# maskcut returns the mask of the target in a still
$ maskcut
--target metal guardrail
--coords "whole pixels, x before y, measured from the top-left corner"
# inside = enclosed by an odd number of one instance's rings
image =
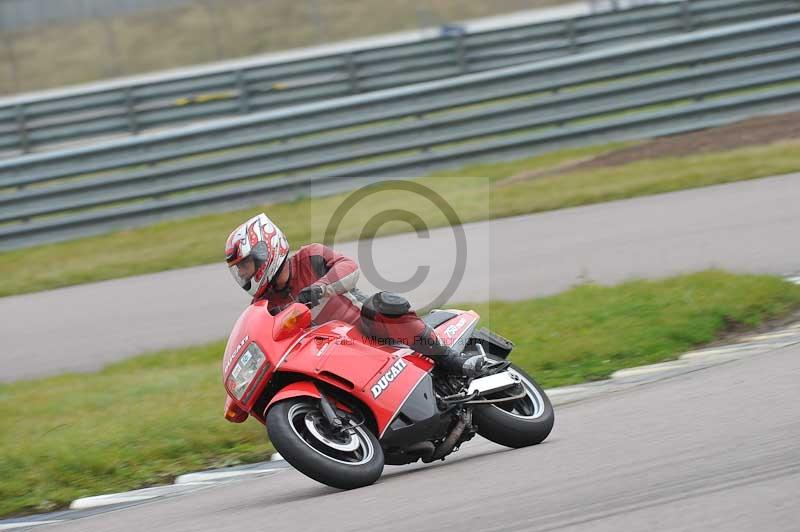
[[[55,148],[70,143],[95,141],[117,135],[127,135],[194,122],[248,114],[254,112],[384,89],[596,50],[633,41],[797,12],[800,7],[800,0],[680,0],[675,2],[640,7],[564,20],[463,34],[456,28],[444,28],[441,36],[412,43],[364,49],[344,54],[326,55],[290,62],[266,62],[235,69],[225,67],[190,76],[175,75],[148,82],[124,84],[105,90],[79,90],[71,95],[57,97],[37,96],[12,99],[13,104],[0,104],[0,153],[10,154]]]
[[[373,180],[396,176],[413,176],[442,167],[536,153],[562,147],[667,134],[722,124],[749,116],[800,107],[800,14],[597,51],[596,52],[283,109],[84,148],[26,156],[0,163],[0,250],[103,232],[194,212],[246,206],[257,201],[291,199],[299,194],[316,195],[349,188],[366,175]]]

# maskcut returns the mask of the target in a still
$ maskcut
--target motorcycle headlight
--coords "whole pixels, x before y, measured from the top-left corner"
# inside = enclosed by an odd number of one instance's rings
[[[226,386],[230,393],[237,399],[241,400],[243,395],[254,379],[259,369],[263,364],[266,358],[264,354],[261,350],[255,343],[251,343],[245,351],[239,358],[227,379]]]

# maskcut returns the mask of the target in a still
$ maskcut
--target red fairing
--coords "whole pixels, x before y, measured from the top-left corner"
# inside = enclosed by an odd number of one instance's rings
[[[280,401],[295,397],[304,396],[320,399],[321,395],[319,389],[315,386],[313,382],[307,381],[300,381],[288,385],[280,390],[271,400],[265,409],[264,416],[266,418],[266,413],[273,404]]]
[[[226,348],[222,366],[223,384],[227,380],[238,360],[254,341],[265,355],[268,370],[249,386],[243,396],[251,399],[246,402],[237,400],[228,389],[230,404],[262,421],[266,412],[252,411],[266,385],[276,372],[289,372],[309,376],[308,387],[312,381],[326,382],[361,400],[372,412],[380,434],[393,418],[408,395],[433,366],[432,362],[408,350],[378,344],[363,336],[354,326],[336,321],[299,331],[279,341],[273,340],[273,324],[291,311],[291,307],[273,318],[267,310],[268,302],[263,299],[247,308],[236,323]],[[313,388],[304,389],[300,387],[291,392],[313,395]]]
[[[451,312],[458,313],[457,317],[451,319],[435,328],[437,335],[448,345],[452,345],[461,338],[466,333],[472,330],[477,323],[480,317],[476,312],[472,311],[451,310]]]
[[[304,329],[309,321],[288,319],[291,313],[307,311],[299,304],[293,305],[274,317],[268,312],[268,301],[262,300],[253,304],[244,311],[235,325],[225,350],[222,367],[223,383],[226,383],[240,357],[255,343],[265,356],[265,361],[255,371],[255,377],[240,395],[244,399],[238,400],[228,388],[229,399],[226,405],[226,418],[233,422],[243,421],[241,413],[249,413],[263,423],[267,411],[253,411],[268,383],[277,373],[289,372],[293,375],[306,375],[308,381],[294,381],[270,399],[269,406],[282,399],[302,395],[319,398],[316,382],[327,383],[358,399],[371,410],[377,425],[378,434],[382,434],[413,390],[433,368],[432,361],[408,349],[383,345],[364,335],[355,326],[339,321],[330,321],[321,325]],[[471,331],[479,318],[475,312],[459,312],[458,316],[436,328],[437,333],[450,346]],[[282,323],[297,323],[297,328],[278,326],[282,334],[275,334],[275,325]]]
[[[273,325],[275,317],[271,316],[267,309],[267,301],[260,301],[249,306],[241,315],[234,326],[226,347],[222,367],[223,386],[239,358],[254,341],[267,358],[264,365],[268,368],[266,373],[259,379],[254,381],[242,397],[249,397],[250,401],[244,402],[233,397],[230,390],[226,389],[233,403],[239,408],[252,414],[251,410],[284,354],[298,344],[310,330],[298,329],[294,334],[288,334],[279,341],[273,340]],[[293,311],[289,307],[286,312]]]
[[[351,325],[340,322],[329,322],[314,329],[314,340],[295,349],[284,361],[279,370],[306,374],[318,380],[324,381],[340,388],[360,400],[370,408],[375,418],[380,434],[393,418],[405,399],[417,384],[432,367],[431,362],[420,358],[409,349],[400,349],[368,343],[360,332]]]
[[[263,313],[268,315],[266,307],[266,301],[250,305],[240,316],[234,326],[225,349],[222,366],[223,380],[227,377],[228,371],[233,364],[234,360],[243,350],[250,341],[255,339],[255,335],[251,339],[252,332],[259,329],[259,325],[263,323],[264,319]]]

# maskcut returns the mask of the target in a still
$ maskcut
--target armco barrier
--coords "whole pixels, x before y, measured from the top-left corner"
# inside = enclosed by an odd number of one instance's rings
[[[254,112],[368,92],[597,50],[640,40],[764,18],[795,13],[800,9],[800,0],[679,0],[673,2],[543,23],[466,33],[451,28],[438,37],[404,44],[362,49],[342,54],[325,55],[289,62],[263,62],[235,68],[223,66],[206,69],[202,74],[156,76],[145,82],[124,82],[105,89],[75,89],[58,96],[49,95],[12,98],[0,102],[0,154],[10,155],[90,142],[115,136],[134,134],[212,119],[244,115]]]
[[[659,135],[713,126],[749,116],[800,108],[800,14],[612,48],[607,50],[276,110],[83,148],[25,156],[0,162],[0,224],[0,249],[91,234],[193,212],[245,206],[248,201],[286,199],[299,195],[349,189],[357,179],[420,175],[433,169],[545,151],[558,147]]]

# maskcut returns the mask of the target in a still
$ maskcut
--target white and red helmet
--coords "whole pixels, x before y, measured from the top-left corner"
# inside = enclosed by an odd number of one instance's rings
[[[229,269],[237,284],[255,298],[260,297],[266,290],[287,257],[289,250],[287,239],[283,233],[265,214],[262,213],[253,217],[236,228],[229,236],[226,242],[225,251],[226,259]]]

